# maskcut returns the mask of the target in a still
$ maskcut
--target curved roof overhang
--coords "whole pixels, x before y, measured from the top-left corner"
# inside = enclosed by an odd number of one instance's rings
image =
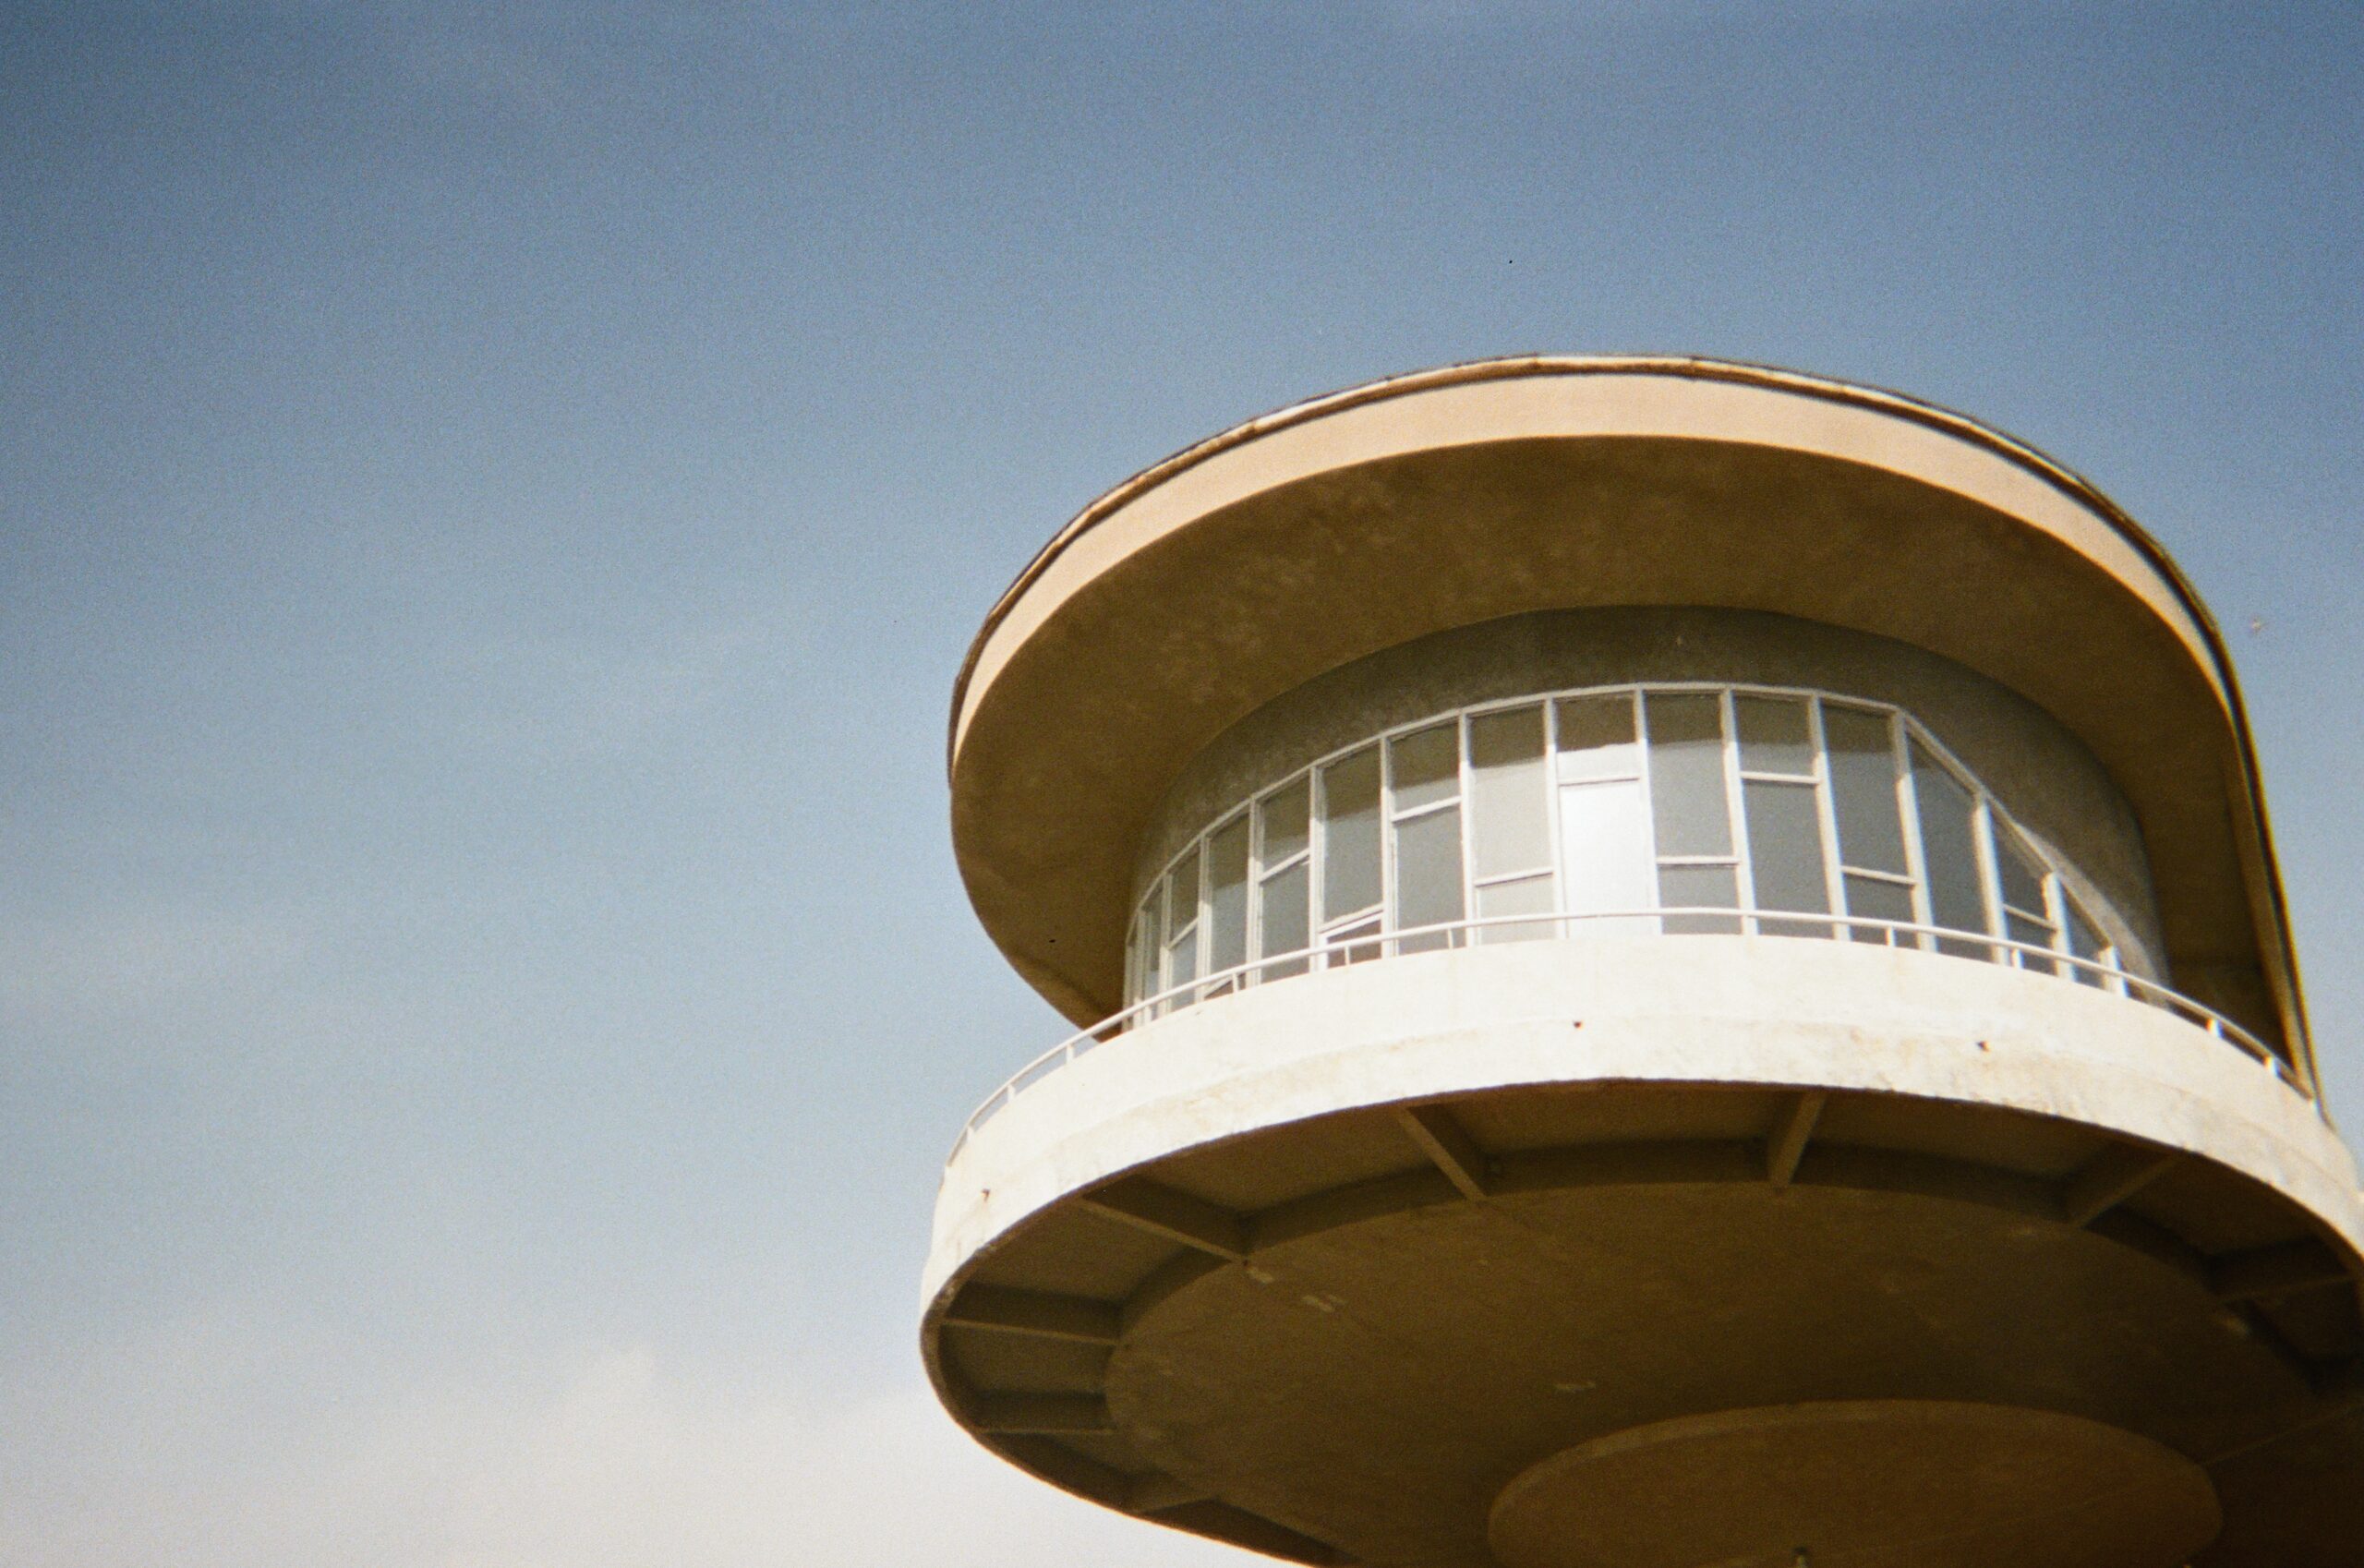
[[[974,905],[995,941],[1031,983],[1079,1023],[1119,1006],[1122,947],[1140,837],[1183,765],[1223,730],[1278,694],[1360,657],[1436,632],[1531,610],[1608,606],[1717,606],[1781,613],[1902,640],[1960,662],[2036,701],[2091,747],[2134,809],[2150,851],[2169,959],[2179,973],[2252,974],[2293,1055],[2311,1076],[2298,978],[2248,727],[2222,637],[2165,552],[2093,487],[2032,449],[1961,416],[1896,394],[1754,366],[1674,358],[1524,358],[1426,371],[1320,398],[1251,421],[1173,456],[1098,500],[1055,537],[992,609],[956,685],[949,754],[955,851]]]

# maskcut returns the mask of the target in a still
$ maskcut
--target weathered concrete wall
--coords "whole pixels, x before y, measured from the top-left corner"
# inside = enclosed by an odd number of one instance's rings
[[[1217,737],[1184,767],[1155,815],[1134,872],[1134,899],[1189,839],[1257,792],[1321,757],[1393,727],[1474,704],[1575,687],[1665,680],[1799,686],[1893,705],[1920,720],[1977,776],[2064,870],[2072,889],[2103,923],[2134,972],[2162,978],[2159,925],[2148,859],[2134,814],[2092,751],[2041,707],[1975,671],[1906,643],[1782,615],[1712,609],[1634,608],[1537,612],[1429,635],[1355,661],[1278,697]]]
[[[925,1286],[931,1299],[977,1253],[1035,1212],[1125,1171],[1231,1137],[1360,1107],[1437,1099],[1521,1085],[1646,1082],[1817,1087],[2008,1107],[2189,1152],[2247,1176],[2304,1208],[2351,1250],[2364,1249],[2364,1212],[2352,1158],[2307,1100],[2236,1047],[2163,1010],[2044,975],[1910,950],[1771,937],[1699,935],[1514,944],[1417,955],[1299,977],[1195,1007],[1109,1042],[1033,1084],[969,1139],[946,1170]]]

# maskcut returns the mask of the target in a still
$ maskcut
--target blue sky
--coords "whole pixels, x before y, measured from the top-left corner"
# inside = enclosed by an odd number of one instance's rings
[[[0,1557],[18,1564],[416,1565],[1221,1563],[1244,1559],[1075,1504],[983,1458],[931,1408],[915,1364],[915,1292],[937,1161],[973,1101],[1064,1030],[1003,968],[967,911],[947,844],[941,743],[951,678],[983,609],[1040,542],[1097,490],[1218,427],[1320,391],[1442,361],[1523,351],[1697,351],[1894,385],[2000,424],[2096,479],[2176,552],[2229,629],[2254,712],[2335,1111],[2362,1128],[2364,641],[2364,13],[2354,6],[1623,1],[1587,6],[1407,3],[1286,6],[11,6],[0,27]]]

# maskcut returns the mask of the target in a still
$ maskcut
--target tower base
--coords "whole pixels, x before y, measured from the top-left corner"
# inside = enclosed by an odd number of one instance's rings
[[[1803,1403],[1655,1422],[1565,1449],[1518,1475],[1498,1495],[1489,1518],[1489,1544],[1505,1568],[2177,1568],[2215,1538],[2222,1517],[2208,1476],[2189,1459],[2140,1435],[2077,1417],[1997,1405],[1910,1400]]]

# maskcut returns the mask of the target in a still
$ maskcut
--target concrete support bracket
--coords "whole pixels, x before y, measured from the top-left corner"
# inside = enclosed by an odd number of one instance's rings
[[[1246,1224],[1239,1215],[1189,1195],[1142,1178],[1117,1181],[1081,1196],[1080,1202],[1105,1216],[1230,1261],[1244,1260],[1248,1251]]]
[[[1396,1116],[1413,1140],[1463,1195],[1473,1201],[1488,1197],[1491,1162],[1451,1112],[1441,1104],[1398,1107]]]
[[[2082,1228],[2124,1201],[2162,1175],[2181,1158],[2177,1152],[2118,1142],[2093,1158],[2068,1178],[2061,1192],[2063,1217],[2069,1225]]]
[[[1049,1338],[1112,1345],[1119,1338],[1119,1310],[1114,1304],[1079,1297],[971,1284],[962,1290],[944,1316],[947,1323]]]
[[[1098,1394],[1021,1393],[981,1393],[971,1396],[971,1425],[983,1432],[1000,1434],[1043,1434],[1104,1432],[1113,1429],[1105,1401]]]
[[[1785,1188],[1791,1181],[1817,1121],[1829,1097],[1826,1092],[1816,1091],[1800,1094],[1783,1118],[1767,1148],[1767,1178],[1776,1188]]]

